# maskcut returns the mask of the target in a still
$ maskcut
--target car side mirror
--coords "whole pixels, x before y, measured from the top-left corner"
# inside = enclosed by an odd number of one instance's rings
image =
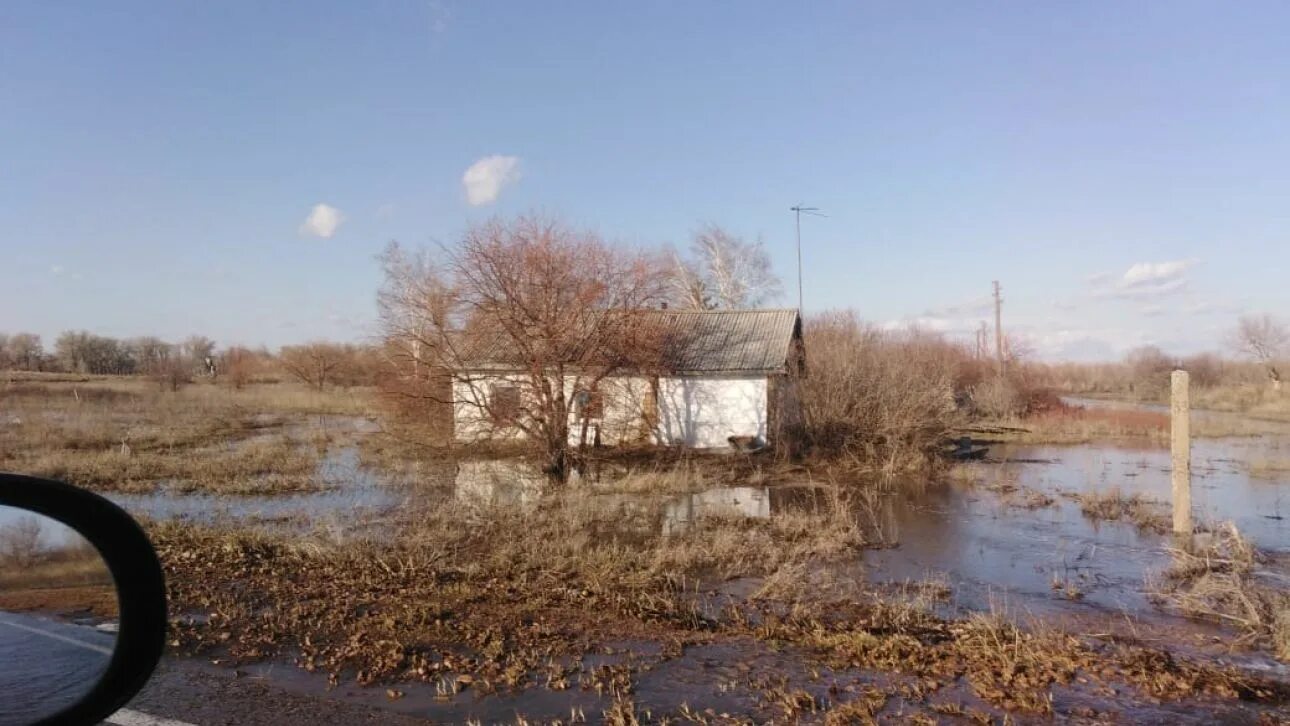
[[[20,475],[0,474],[0,724],[87,724],[100,722],[124,706],[147,683],[163,651],[167,618],[164,580],[158,557],[142,528],[121,508],[101,496],[62,482]]]

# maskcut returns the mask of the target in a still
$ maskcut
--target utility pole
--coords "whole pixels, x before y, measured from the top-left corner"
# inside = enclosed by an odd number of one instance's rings
[[[801,239],[801,233],[800,218],[803,213],[814,216],[824,217],[825,215],[821,214],[819,209],[814,207],[805,207],[800,204],[789,208],[796,213],[796,231],[797,251],[799,306],[798,310],[799,314],[803,314],[803,295],[802,272]]]
[[[1002,301],[1000,284],[997,280],[993,282],[993,292],[995,311],[995,338],[998,374],[1001,378],[1005,372],[1005,366],[1003,336],[1001,320],[1001,309]]]

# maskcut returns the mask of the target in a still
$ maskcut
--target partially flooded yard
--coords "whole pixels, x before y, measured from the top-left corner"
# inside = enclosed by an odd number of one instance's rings
[[[1194,618],[1160,597],[1161,580],[1180,554],[1168,530],[1169,452],[1148,440],[1066,445],[998,444],[979,462],[962,464],[932,479],[898,484],[840,480],[757,456],[704,456],[656,462],[608,462],[558,485],[518,460],[412,447],[394,455],[387,443],[399,434],[344,400],[315,400],[276,391],[259,399],[200,399],[151,411],[152,391],[90,395],[51,386],[0,398],[0,468],[58,474],[101,491],[147,521],[171,579],[172,653],[321,697],[356,700],[438,721],[558,721],[979,721],[1038,718],[1196,722],[1289,717],[1290,671],[1272,636],[1220,618]],[[1194,498],[1202,548],[1230,522],[1261,551],[1248,576],[1283,592],[1290,581],[1289,436],[1271,427],[1258,435],[1198,439],[1194,445]],[[132,477],[124,488],[107,479],[123,471]]]

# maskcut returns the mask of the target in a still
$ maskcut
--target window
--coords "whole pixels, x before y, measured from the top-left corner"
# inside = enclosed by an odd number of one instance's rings
[[[490,389],[489,402],[489,412],[494,422],[498,424],[511,424],[517,420],[520,410],[520,392],[518,387],[505,384],[493,384]]]

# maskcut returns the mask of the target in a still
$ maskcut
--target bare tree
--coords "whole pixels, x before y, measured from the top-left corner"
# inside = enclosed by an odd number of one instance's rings
[[[673,254],[671,281],[671,296],[681,306],[696,309],[729,309],[754,308],[765,304],[780,295],[782,283],[774,273],[762,240],[747,242],[714,224],[707,223],[695,234],[690,244],[689,259]]]
[[[1267,314],[1242,316],[1232,334],[1232,344],[1240,352],[1253,358],[1263,365],[1273,388],[1278,391],[1281,389],[1281,380],[1277,363],[1290,344],[1290,329],[1282,322]]]
[[[9,337],[6,347],[11,364],[16,368],[23,370],[35,370],[39,368],[44,354],[40,336],[32,333],[16,333]]]
[[[495,219],[469,229],[460,243],[434,257],[407,254],[394,245],[384,255],[386,280],[378,298],[389,358],[402,371],[449,378],[455,390],[450,403],[474,409],[485,436],[506,436],[517,432],[539,449],[548,472],[563,478],[570,464],[569,427],[572,399],[581,391],[594,391],[600,381],[617,370],[640,364],[639,352],[659,349],[642,341],[649,334],[630,311],[656,306],[665,299],[666,278],[662,261],[652,255],[613,248],[592,233],[574,230],[552,220],[528,215],[509,221]],[[443,395],[441,387],[427,386],[423,395]]]
[[[240,346],[226,348],[220,357],[219,367],[229,383],[236,389],[240,390],[252,381],[261,368],[261,358],[250,349]]]
[[[33,516],[27,516],[0,528],[0,563],[21,569],[26,569],[37,563],[40,558],[43,547],[41,538],[42,528],[40,520]]]
[[[320,391],[330,384],[337,384],[343,381],[347,367],[351,364],[354,352],[352,346],[322,341],[312,341],[302,345],[284,346],[279,353],[279,361],[287,372],[301,382]]]
[[[215,342],[205,336],[197,335],[191,335],[180,346],[183,355],[189,362],[194,372],[214,378],[217,372],[216,361],[214,353],[215,347]]]

